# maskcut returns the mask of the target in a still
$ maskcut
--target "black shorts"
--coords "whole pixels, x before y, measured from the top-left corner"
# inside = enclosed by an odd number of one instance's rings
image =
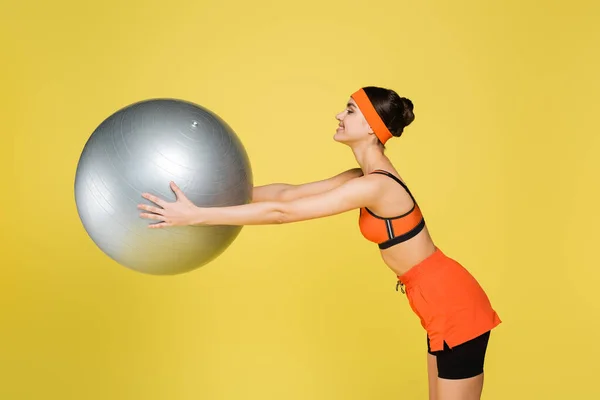
[[[438,378],[449,379],[463,379],[473,377],[483,372],[484,362],[486,352],[490,334],[490,330],[478,337],[456,346],[451,349],[444,341],[444,349],[439,351],[431,351],[429,337],[427,337],[427,342],[428,352],[436,357],[438,373]]]

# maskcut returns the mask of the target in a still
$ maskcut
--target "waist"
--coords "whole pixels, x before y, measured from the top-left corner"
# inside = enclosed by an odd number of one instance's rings
[[[437,246],[432,253],[424,259],[411,267],[404,273],[397,275],[399,281],[407,287],[408,287],[419,279],[433,272],[445,264],[450,263],[455,263],[455,261],[444,254]]]

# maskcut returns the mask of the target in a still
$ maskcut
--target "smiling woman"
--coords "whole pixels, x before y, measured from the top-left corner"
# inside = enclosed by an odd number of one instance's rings
[[[485,361],[484,400],[600,399],[597,371],[600,349],[593,340],[600,337],[600,272],[597,247],[600,218],[600,120],[597,116],[600,88],[600,1],[546,1],[541,13],[538,2],[508,1],[260,1],[98,1],[8,1],[0,14],[3,129],[0,139],[0,166],[4,185],[0,291],[1,399],[77,399],[94,400],[167,399],[356,400],[427,399],[427,347],[424,332],[405,297],[417,298],[417,307],[439,302],[424,292],[420,303],[414,288],[425,286],[404,273],[402,286],[386,266],[417,266],[430,250],[426,229],[449,256],[455,255],[482,284],[505,323],[491,333]],[[121,105],[158,96],[190,99],[227,117],[249,151],[257,184],[251,193],[253,202],[286,202],[333,189],[363,175],[352,154],[368,162],[366,146],[340,144],[335,113],[345,109],[352,92],[371,80],[380,86],[390,86],[414,103],[416,118],[400,137],[387,140],[385,152],[399,171],[387,170],[410,188],[428,224],[413,238],[380,251],[379,240],[400,236],[418,225],[416,210],[408,218],[384,219],[365,217],[368,240],[361,236],[358,210],[306,223],[246,227],[222,256],[195,272],[160,278],[130,271],[107,257],[90,239],[80,221],[73,196],[74,171],[83,146],[97,123]],[[152,255],[162,238],[190,231],[220,231],[214,227],[146,228],[158,220],[140,219],[137,203],[153,204],[139,195],[149,190],[139,187],[128,194],[127,211]],[[379,217],[401,215],[412,210],[412,200],[392,177],[377,175],[385,189],[381,204],[367,208]],[[168,182],[173,179],[196,206],[206,206],[181,175],[157,176],[162,200],[176,201]],[[440,363],[445,356],[478,357],[487,337],[461,351],[437,353]],[[365,172],[388,165],[382,164],[365,164]],[[436,361],[429,370],[438,385]]]
[[[354,171],[341,174],[330,180],[298,187],[279,186],[280,191],[263,192],[258,201],[243,205],[224,207],[198,207],[189,200],[175,182],[170,182],[178,200],[169,202],[146,192],[142,196],[157,205],[140,204],[141,217],[158,222],[148,225],[153,229],[184,225],[261,225],[289,223],[327,217],[353,210],[360,211],[359,226],[364,238],[377,244],[386,265],[398,275],[398,285],[407,296],[411,308],[418,315],[427,334],[429,389],[431,399],[478,399],[482,393],[484,362],[490,331],[501,322],[484,291],[475,278],[458,262],[448,257],[434,244],[417,201],[383,151],[385,143],[391,138],[401,136],[404,130],[415,118],[411,100],[401,97],[393,90],[377,87],[364,87],[352,94],[344,110],[335,116],[340,122],[333,139],[351,149],[360,168],[360,173]],[[290,195],[282,196],[283,189]]]

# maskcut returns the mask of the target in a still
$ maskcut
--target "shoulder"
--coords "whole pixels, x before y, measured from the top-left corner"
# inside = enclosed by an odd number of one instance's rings
[[[358,178],[363,176],[363,172],[361,168],[351,168],[336,175],[332,178],[341,180],[344,182],[348,180]]]
[[[385,181],[375,174],[370,174],[362,175],[361,175],[349,180],[342,185],[342,191],[349,193],[350,192],[366,200],[373,201],[380,197],[385,187]]]

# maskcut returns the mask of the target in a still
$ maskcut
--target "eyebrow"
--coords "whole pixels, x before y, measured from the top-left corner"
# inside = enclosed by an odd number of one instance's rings
[[[353,108],[357,107],[353,104],[349,102],[347,103],[347,107],[355,107]]]

